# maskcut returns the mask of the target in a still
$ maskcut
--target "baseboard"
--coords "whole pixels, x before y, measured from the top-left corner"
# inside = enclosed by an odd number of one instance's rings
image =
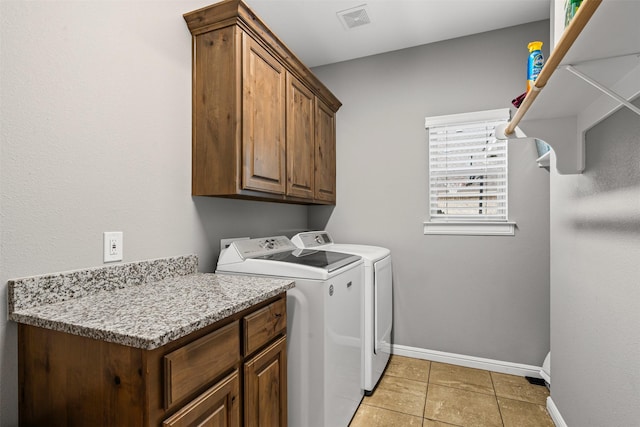
[[[451,364],[455,365],[486,370],[494,372],[502,373],[521,376],[528,376],[536,378],[541,378],[540,371],[542,367],[483,358],[458,354],[425,349],[394,344],[392,347],[392,354]]]
[[[562,417],[557,407],[550,396],[547,399],[547,409],[556,427],[568,427],[566,423]]]

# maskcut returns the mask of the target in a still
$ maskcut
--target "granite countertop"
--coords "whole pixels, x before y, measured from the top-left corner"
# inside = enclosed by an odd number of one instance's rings
[[[256,277],[197,273],[190,268],[178,273],[173,272],[165,279],[132,282],[122,286],[113,286],[114,278],[110,277],[111,289],[86,292],[87,284],[70,284],[69,274],[60,273],[44,277],[57,279],[56,286],[46,286],[46,281],[30,278],[9,281],[9,318],[17,322],[149,350],[156,348],[268,299],[294,287],[294,281]],[[30,296],[25,297],[26,293],[19,285],[25,283],[30,285]],[[34,292],[50,292],[46,298],[33,296]],[[72,277],[87,277],[87,272],[79,271]],[[54,290],[65,292],[66,298],[60,298]],[[21,298],[28,300],[29,304],[21,304]],[[94,274],[98,269],[86,270]],[[86,289],[82,293],[76,289]],[[127,266],[138,266],[134,263]],[[40,299],[37,303],[31,302]]]

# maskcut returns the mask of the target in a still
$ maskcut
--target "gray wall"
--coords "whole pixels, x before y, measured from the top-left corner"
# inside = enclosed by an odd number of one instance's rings
[[[551,348],[552,398],[568,426],[594,427],[609,426],[622,427],[638,425],[640,418],[640,137],[640,118],[624,108],[587,133],[585,172],[580,175],[551,175]]]
[[[525,25],[316,68],[315,72],[343,103],[337,119],[337,208],[313,207],[309,209],[309,224],[314,228],[327,228],[339,241],[381,245],[392,249],[394,268],[395,344],[540,366],[549,348],[549,173],[535,165],[537,155],[533,144],[513,143],[509,146],[510,188],[510,218],[517,222],[516,237],[452,236],[424,236],[421,224],[427,219],[427,139],[424,117],[506,107],[526,86],[526,46],[529,41],[548,38],[548,20]]]
[[[211,0],[151,2],[6,2],[0,2],[1,143],[0,162],[0,426],[17,426],[17,325],[6,321],[6,281],[12,278],[102,265],[102,231],[124,231],[124,262],[194,253],[198,254],[202,272],[214,269],[220,238],[242,235],[258,236],[285,233],[307,227],[307,208],[302,206],[190,197],[191,144],[191,37],[181,14],[211,4]]]

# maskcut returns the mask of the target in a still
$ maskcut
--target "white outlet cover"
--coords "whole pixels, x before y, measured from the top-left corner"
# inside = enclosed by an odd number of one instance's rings
[[[103,232],[103,260],[105,263],[109,262],[113,262],[122,261],[123,257],[123,232]]]

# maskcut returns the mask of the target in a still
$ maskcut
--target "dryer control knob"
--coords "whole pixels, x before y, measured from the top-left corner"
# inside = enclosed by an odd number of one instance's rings
[[[274,249],[275,245],[275,241],[272,239],[267,239],[260,243],[260,246],[264,249]]]

